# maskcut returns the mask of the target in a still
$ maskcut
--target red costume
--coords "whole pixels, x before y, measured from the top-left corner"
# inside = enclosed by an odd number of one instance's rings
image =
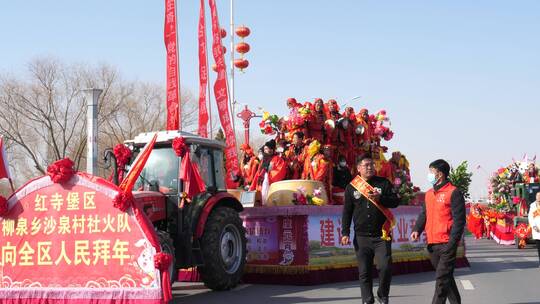
[[[341,117],[339,110],[339,106],[335,100],[331,98],[325,105],[325,113],[326,119],[325,124],[326,142],[324,143],[336,146],[338,145],[337,138],[338,136],[336,127],[338,122]],[[338,159],[336,158],[333,160],[335,161]],[[337,157],[337,153],[335,156]]]
[[[287,105],[289,109],[289,113],[287,121],[285,123],[285,128],[287,132],[287,137],[286,135],[287,140],[291,140],[293,135],[297,132],[300,131],[307,135],[307,120],[299,113],[299,109],[303,106],[293,98],[289,98],[287,101]]]
[[[324,155],[324,154],[319,153],[314,156],[310,158],[306,158],[304,166],[303,180],[304,179],[320,181],[324,184],[328,199],[328,203],[331,204],[332,198],[333,165],[331,158]],[[329,146],[325,146],[324,149],[329,149]]]
[[[339,154],[344,156],[347,162],[349,168],[355,167],[356,157],[357,153],[354,148],[354,126],[352,123],[352,121],[347,118],[342,118],[336,127],[337,133],[337,142],[336,146]]]
[[[309,132],[309,136],[313,139],[318,141],[321,143],[325,143],[325,129],[324,125],[326,118],[324,111],[324,105],[322,99],[317,99],[314,104],[314,108],[312,112],[311,118],[308,122],[307,127]]]
[[[273,155],[259,163],[258,168],[254,176],[249,191],[261,191],[264,180],[266,173],[268,173],[268,179],[269,185],[275,182],[283,180],[285,178],[287,171],[286,165],[284,161],[281,157],[277,155]]]
[[[294,145],[290,145],[289,149],[284,153],[284,159],[287,163],[288,169],[287,179],[301,179],[305,161],[307,154],[307,152],[304,145],[300,145],[298,146]]]
[[[474,204],[470,210],[470,212],[467,218],[467,227],[470,232],[474,235],[476,239],[480,239],[483,236],[485,227],[484,222],[484,218],[483,218],[481,210],[478,204]]]
[[[371,141],[373,134],[373,129],[371,123],[369,114],[367,109],[362,109],[356,117],[356,123],[355,134],[356,136],[355,143],[357,147],[357,153],[367,153],[370,151]]]
[[[241,148],[242,151],[244,151],[244,156],[242,161],[241,172],[242,176],[244,180],[244,185],[251,185],[254,176],[258,168],[259,160],[254,154],[252,148],[248,145],[244,144]]]

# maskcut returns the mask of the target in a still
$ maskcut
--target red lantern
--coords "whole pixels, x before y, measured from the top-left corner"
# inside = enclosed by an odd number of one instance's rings
[[[215,64],[212,64],[212,67],[211,67],[214,72],[217,72],[217,64],[213,63]]]
[[[244,26],[239,26],[235,31],[238,36],[242,38],[244,38],[250,35],[250,29],[248,27]]]
[[[225,38],[227,35],[227,33],[225,29],[223,28],[220,29],[220,34],[221,38]]]
[[[241,43],[236,44],[235,48],[238,53],[244,54],[250,51],[250,46],[249,44],[244,42],[239,42]]]
[[[234,63],[235,67],[241,70],[242,70],[248,67],[249,65],[249,61],[245,59],[235,59]]]

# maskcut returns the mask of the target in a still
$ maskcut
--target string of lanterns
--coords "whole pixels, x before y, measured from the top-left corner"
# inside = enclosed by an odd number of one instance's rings
[[[236,52],[240,54],[240,58],[234,60],[234,66],[240,70],[241,72],[249,66],[249,61],[243,56],[250,51],[250,45],[243,39],[249,36],[251,32],[249,28],[245,26],[238,26],[235,31],[236,35],[241,38],[241,42],[237,43],[235,47]],[[221,28],[220,31],[221,38],[224,38],[228,35],[225,29]],[[217,66],[214,62],[212,65],[212,70],[217,73]],[[227,49],[223,45],[223,53],[226,53]]]
[[[240,53],[240,58],[234,60],[234,64],[236,68],[240,69],[240,71],[242,71],[249,66],[249,61],[243,57],[245,56],[244,55],[249,52],[250,48],[250,46],[248,43],[244,42],[244,38],[245,38],[250,35],[250,29],[245,26],[241,26],[237,28],[236,27],[235,34],[241,38],[241,42],[237,43],[235,47],[236,52]]]

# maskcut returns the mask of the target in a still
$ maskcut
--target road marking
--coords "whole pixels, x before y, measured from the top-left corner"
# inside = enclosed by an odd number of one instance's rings
[[[474,287],[470,280],[460,280],[464,290],[474,290]]]
[[[234,291],[238,291],[246,288],[252,286],[251,284],[244,284],[242,285],[237,287],[232,290]]]
[[[501,258],[486,258],[485,260],[488,262],[503,262],[503,259]]]
[[[456,268],[456,271],[470,272],[471,270],[471,268],[469,267],[464,267],[462,268]]]
[[[535,262],[539,260],[537,257],[524,257],[522,258],[526,261]]]

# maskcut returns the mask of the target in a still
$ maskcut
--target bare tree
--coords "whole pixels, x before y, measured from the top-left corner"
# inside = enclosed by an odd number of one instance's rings
[[[24,78],[5,75],[0,76],[0,135],[4,137],[13,174],[20,181],[39,174],[45,174],[47,165],[56,160],[69,156],[79,169],[84,163],[86,154],[86,106],[81,91],[88,88],[98,88],[103,90],[98,105],[98,123],[100,143],[100,150],[134,137],[138,133],[163,129],[165,124],[165,108],[164,87],[154,84],[123,80],[116,69],[108,65],[91,66],[85,65],[66,65],[53,58],[42,58],[32,61],[28,66],[28,75]],[[183,125],[185,129],[193,128],[197,120],[197,106],[190,92],[186,91],[182,93],[182,103]]]

